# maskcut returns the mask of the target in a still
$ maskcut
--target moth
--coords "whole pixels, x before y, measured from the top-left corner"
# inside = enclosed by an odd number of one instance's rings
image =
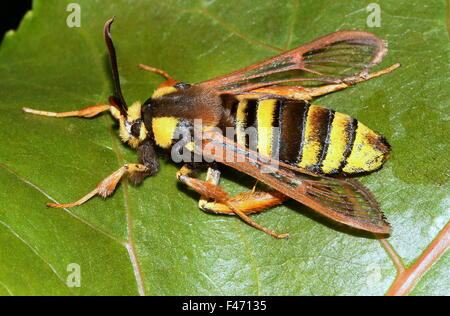
[[[381,62],[387,51],[387,44],[375,35],[361,31],[341,31],[330,34],[276,56],[220,77],[194,84],[177,81],[163,70],[140,64],[141,68],[161,75],[167,78],[143,104],[137,102],[128,107],[121,90],[116,54],[110,31],[114,17],[104,25],[104,35],[110,58],[115,94],[109,98],[109,104],[90,106],[81,110],[59,113],[22,108],[27,113],[55,117],[93,117],[108,110],[119,123],[121,140],[138,151],[139,163],[128,163],[101,181],[95,189],[76,202],[67,204],[48,203],[49,207],[66,208],[81,205],[97,194],[105,198],[111,195],[125,174],[136,184],[159,171],[157,147],[172,153],[183,153],[186,162],[176,175],[179,180],[200,194],[199,207],[204,211],[219,214],[236,215],[250,225],[276,238],[284,238],[289,234],[278,234],[252,220],[249,215],[280,204],[290,197],[333,220],[355,228],[379,234],[390,234],[391,228],[372,193],[351,176],[380,169],[389,156],[390,146],[384,137],[348,115],[309,103],[313,98],[350,87],[356,84],[388,73],[399,67],[398,63],[381,71],[370,73],[371,69]],[[242,172],[267,185],[271,189],[259,191],[255,189],[232,197],[226,193],[219,184],[221,173],[220,168],[225,165]],[[199,179],[197,175],[202,168],[207,168],[206,180]],[[231,129],[232,135],[225,133]]]

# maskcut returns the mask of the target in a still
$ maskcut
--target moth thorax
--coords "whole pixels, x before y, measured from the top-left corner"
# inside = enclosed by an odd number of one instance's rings
[[[160,87],[155,90],[152,96],[152,98],[158,98],[163,96],[177,91],[177,90],[175,87],[171,86],[166,86],[164,87]]]

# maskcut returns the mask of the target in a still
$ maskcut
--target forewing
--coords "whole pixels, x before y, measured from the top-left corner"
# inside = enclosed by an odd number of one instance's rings
[[[263,87],[293,82],[305,84],[316,84],[350,82],[367,75],[371,68],[380,62],[387,51],[386,43],[372,33],[360,31],[339,31],[320,38],[309,43],[258,63],[228,74],[198,84],[214,87],[221,93],[231,93],[238,94]]]
[[[204,136],[203,146],[197,146],[195,150],[196,154],[201,154],[204,158],[214,160],[229,166],[253,177],[272,187],[283,194],[301,203],[330,218],[353,227],[380,234],[389,234],[391,229],[373,195],[361,184],[355,180],[322,177],[305,170],[290,166],[274,159],[268,158],[241,146],[224,137],[219,133],[210,132]]]

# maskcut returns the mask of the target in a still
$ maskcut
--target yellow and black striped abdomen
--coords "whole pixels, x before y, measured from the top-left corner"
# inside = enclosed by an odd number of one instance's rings
[[[236,132],[236,141],[240,144],[268,156],[271,156],[289,164],[301,167],[317,173],[326,174],[346,173],[351,174],[376,170],[381,167],[388,157],[390,148],[384,137],[370,129],[350,116],[323,107],[317,106],[301,101],[277,99],[268,99],[264,100],[243,100],[236,104],[234,109]],[[257,137],[251,137],[251,129]]]

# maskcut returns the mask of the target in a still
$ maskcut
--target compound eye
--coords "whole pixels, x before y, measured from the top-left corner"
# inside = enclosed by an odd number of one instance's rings
[[[139,137],[140,136],[141,122],[142,124],[141,120],[138,120],[134,122],[131,127],[131,132],[132,136],[137,137]]]
[[[172,87],[175,87],[177,89],[186,89],[192,86],[191,85],[191,84],[180,82],[176,84]]]

